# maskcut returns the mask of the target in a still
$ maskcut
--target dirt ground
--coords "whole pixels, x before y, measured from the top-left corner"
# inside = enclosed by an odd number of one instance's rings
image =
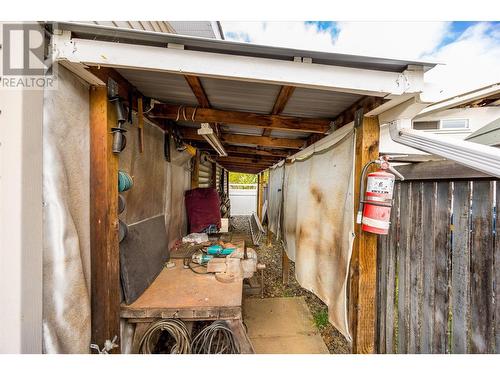
[[[267,266],[264,275],[264,298],[283,297],[304,296],[310,311],[313,316],[315,324],[318,328],[331,354],[345,354],[350,353],[350,348],[348,343],[344,337],[328,322],[327,307],[321,300],[312,293],[302,288],[295,279],[294,263],[290,261],[290,273],[288,285],[283,285],[281,278],[281,257],[282,245],[274,240],[269,247],[267,244],[267,238],[265,237],[261,240],[261,245],[255,249],[259,257],[259,262],[263,263]],[[234,232],[247,234],[250,237],[250,232],[248,224],[248,217],[244,216],[235,216],[231,218],[231,223]],[[259,296],[246,298],[261,298]]]

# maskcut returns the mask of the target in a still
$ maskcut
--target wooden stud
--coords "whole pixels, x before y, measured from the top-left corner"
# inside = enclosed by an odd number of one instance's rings
[[[262,222],[263,218],[262,218],[263,198],[263,174],[262,172],[258,174],[258,181],[257,200],[257,217],[258,215],[260,221]]]
[[[208,123],[220,122],[260,128],[266,128],[311,133],[324,133],[329,130],[331,121],[328,119],[323,119],[301,118],[289,116],[275,115],[269,115],[254,113],[212,109],[206,108],[197,108],[185,106],[165,104],[157,104],[153,109],[151,115],[154,118],[163,118],[173,120],[182,120],[198,122],[210,122]]]
[[[139,96],[137,105],[138,109],[138,126],[139,146],[139,152],[142,153],[144,152],[144,124],[143,103],[143,98]]]
[[[197,149],[193,162],[193,168],[191,174],[191,189],[193,189],[198,188],[199,182],[199,169],[200,157],[200,153]]]
[[[354,241],[351,261],[349,306],[350,320],[350,327],[353,338],[353,353],[375,353],[376,301],[376,280],[377,258],[377,235],[362,231],[361,225],[355,224],[355,230],[356,236]],[[364,165],[370,161],[378,158],[379,126],[378,117],[364,117],[361,125],[356,129],[354,199],[354,216],[356,216],[359,204],[358,200],[361,171]]]
[[[107,87],[93,87],[90,92],[90,224],[91,260],[91,342],[103,347],[106,340],[112,340],[114,336],[118,337],[118,348],[113,349],[111,353],[119,353],[120,327],[120,280],[118,230],[118,157],[112,153],[112,142],[111,127],[116,126],[116,113],[107,98]]]

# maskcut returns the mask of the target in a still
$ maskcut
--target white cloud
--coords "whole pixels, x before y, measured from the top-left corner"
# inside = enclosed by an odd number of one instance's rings
[[[434,87],[428,94],[439,94],[438,97],[445,98],[459,93],[473,90],[491,84],[500,82],[500,29],[492,23],[479,23],[470,27],[455,41],[442,47],[433,53],[423,56],[424,60],[428,58],[444,63],[445,65],[435,67],[426,74],[425,80]]]
[[[474,24],[467,29],[455,40],[442,46],[443,42],[455,38],[450,22],[338,22],[335,27],[336,31],[332,34],[331,30],[321,30],[315,25],[306,24],[302,22],[223,22],[222,26],[228,38],[259,44],[343,53],[403,59],[420,59],[440,62],[446,65],[436,67],[427,73],[425,78],[432,89],[433,99],[444,98],[457,93],[472,90],[482,86],[500,81],[500,29],[497,24],[483,23]]]
[[[418,59],[422,54],[432,52],[441,42],[443,37],[450,27],[450,23],[445,22],[338,22],[339,33],[335,45],[335,50],[339,52],[369,56],[392,57],[402,59]]]
[[[221,22],[226,38],[241,41],[246,41],[247,35],[251,43],[302,49],[332,51],[332,37],[330,31],[318,31],[314,25],[308,25],[303,22]]]

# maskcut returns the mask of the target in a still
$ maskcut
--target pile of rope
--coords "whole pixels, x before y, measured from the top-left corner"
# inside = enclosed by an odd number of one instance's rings
[[[216,321],[209,325],[199,332],[193,340],[192,343],[192,353],[197,354],[240,354],[240,348],[238,343],[235,339],[234,334],[224,321]]]
[[[190,343],[191,339],[189,332],[185,324],[180,319],[162,319],[151,324],[150,326],[141,339],[140,344],[140,353],[145,354],[152,354],[161,334],[165,331],[169,334],[170,338],[173,339],[174,343],[171,347],[170,352],[172,354],[187,354],[191,353],[191,347]]]

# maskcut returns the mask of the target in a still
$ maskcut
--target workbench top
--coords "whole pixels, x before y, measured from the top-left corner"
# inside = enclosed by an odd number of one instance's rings
[[[216,280],[214,274],[196,274],[192,270],[183,268],[183,259],[173,259],[172,261],[177,265],[173,268],[164,268],[154,281],[135,302],[129,305],[121,304],[121,316],[125,318],[167,317],[192,318],[201,317],[208,314],[208,318],[216,319],[224,316],[231,317],[241,311],[243,282],[241,280],[230,283],[223,283]],[[200,267],[195,270],[205,269]]]

